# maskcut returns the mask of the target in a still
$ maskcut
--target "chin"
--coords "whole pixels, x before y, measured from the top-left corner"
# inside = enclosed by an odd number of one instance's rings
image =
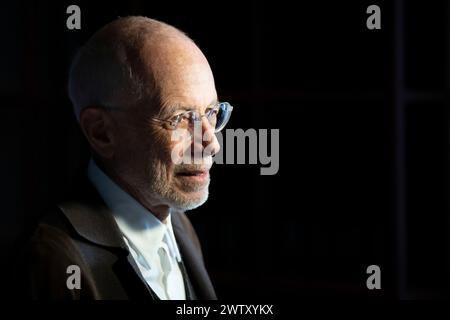
[[[186,211],[195,209],[204,204],[207,200],[209,195],[207,187],[203,190],[194,192],[177,192],[177,196],[172,201],[174,207],[178,208],[178,209]]]

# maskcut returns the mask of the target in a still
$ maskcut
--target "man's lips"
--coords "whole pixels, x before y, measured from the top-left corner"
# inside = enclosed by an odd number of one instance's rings
[[[193,183],[201,185],[205,185],[208,183],[209,179],[209,170],[182,170],[184,171],[177,172],[176,175],[180,180],[190,183]]]
[[[210,170],[190,170],[188,171],[181,171],[177,173],[177,175],[182,176],[188,176],[186,177],[195,176],[199,176],[199,177],[208,175],[209,171]]]

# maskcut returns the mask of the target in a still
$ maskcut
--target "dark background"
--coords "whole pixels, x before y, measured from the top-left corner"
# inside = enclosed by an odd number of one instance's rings
[[[375,298],[449,298],[449,262],[448,159],[448,118],[450,71],[449,4],[445,1],[317,1],[273,2],[255,1],[183,2],[130,0],[126,1],[1,1],[0,101],[2,217],[0,240],[6,263],[1,263],[2,275],[7,274],[10,259],[14,260],[20,243],[46,209],[58,200],[88,162],[89,151],[73,116],[66,89],[68,69],[74,53],[97,29],[119,16],[143,15],[162,20],[183,30],[198,44],[208,58],[215,75],[219,99],[231,102],[235,108],[228,128],[280,129],[280,170],[276,176],[260,176],[260,165],[218,165],[214,168],[210,199],[205,205],[189,214],[201,238],[207,266],[220,298],[364,297]],[[366,287],[366,268],[373,264],[380,265],[382,290],[369,291]],[[381,7],[382,30],[368,30],[366,8],[373,3]],[[81,30],[68,30],[66,9],[72,3],[81,7]]]

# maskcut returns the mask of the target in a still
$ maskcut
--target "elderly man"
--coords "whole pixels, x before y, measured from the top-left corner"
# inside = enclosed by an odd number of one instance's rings
[[[92,150],[92,157],[88,168],[86,184],[41,221],[32,239],[30,249],[30,287],[32,298],[71,299],[215,299],[216,295],[205,268],[198,238],[184,211],[196,208],[207,200],[212,156],[221,149],[214,133],[224,128],[233,108],[227,103],[218,102],[212,72],[206,59],[198,47],[183,33],[170,25],[144,17],[128,17],[116,20],[99,30],[78,52],[70,69],[69,92],[79,124]]]

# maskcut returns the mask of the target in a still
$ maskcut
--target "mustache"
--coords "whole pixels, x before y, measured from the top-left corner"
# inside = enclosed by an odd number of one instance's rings
[[[174,169],[174,173],[177,174],[177,173],[196,172],[201,172],[208,171],[211,169],[212,165],[212,163],[205,163],[203,164],[184,164],[176,165]]]

